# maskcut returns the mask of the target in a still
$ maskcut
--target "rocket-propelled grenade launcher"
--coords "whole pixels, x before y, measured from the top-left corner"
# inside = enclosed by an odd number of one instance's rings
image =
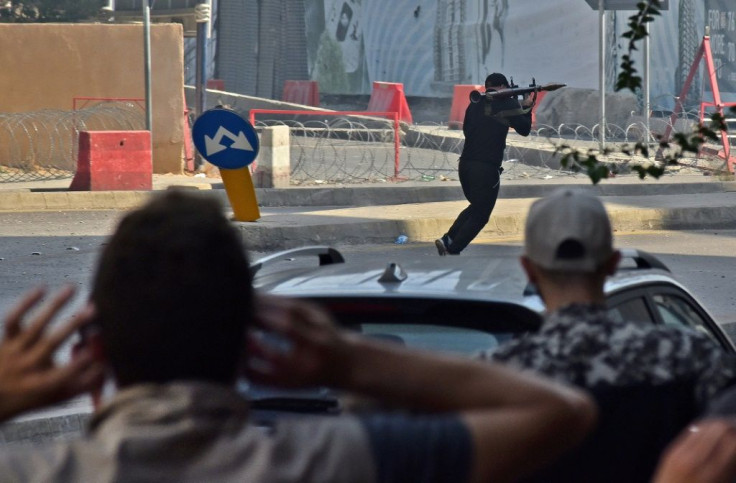
[[[553,91],[566,86],[566,84],[556,83],[551,83],[543,85],[536,85],[534,81],[529,87],[523,87],[513,86],[509,88],[496,90],[492,89],[487,89],[485,93],[474,90],[470,92],[470,101],[474,103],[480,102],[484,97],[488,101],[496,99],[514,97],[531,93],[536,93],[542,91]]]

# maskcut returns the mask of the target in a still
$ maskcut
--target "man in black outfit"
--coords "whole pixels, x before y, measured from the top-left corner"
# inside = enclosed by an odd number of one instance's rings
[[[439,255],[457,255],[472,241],[488,222],[499,192],[501,168],[509,127],[513,127],[515,131],[523,136],[528,136],[531,129],[531,105],[534,100],[528,96],[520,103],[514,96],[488,101],[484,96],[479,103],[470,103],[465,114],[463,126],[465,142],[459,163],[459,177],[464,194],[470,205],[460,213],[448,232],[435,242]],[[494,73],[486,78],[485,85],[486,89],[499,90],[509,88],[509,84],[504,74]]]

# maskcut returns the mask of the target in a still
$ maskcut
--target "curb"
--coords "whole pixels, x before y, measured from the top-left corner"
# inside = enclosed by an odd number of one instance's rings
[[[311,207],[318,206],[353,207],[378,206],[465,200],[462,190],[457,181],[452,184],[428,186],[404,186],[400,184],[387,186],[353,186],[322,188],[256,188],[256,194],[260,207]],[[66,191],[0,191],[0,212],[120,210],[133,209],[143,204],[159,190],[146,191],[102,191],[98,192]],[[512,181],[502,184],[498,199],[536,198],[544,196],[561,187],[571,187],[590,191],[599,196],[625,196],[720,193],[736,191],[736,182],[730,181],[680,182],[676,183],[656,182],[612,183],[591,185],[589,181],[578,179],[576,183],[543,182],[532,184],[523,184]],[[226,206],[230,206],[224,189],[205,189],[199,185],[173,185],[170,187],[199,190],[207,196],[216,196]]]
[[[440,210],[443,216],[427,216],[407,214],[406,218],[374,220],[360,218],[356,221],[333,220],[308,225],[286,224],[269,224],[267,218],[261,224],[234,222],[249,250],[264,251],[288,249],[311,244],[319,245],[354,244],[382,244],[391,243],[401,234],[408,236],[410,242],[432,242],[453,223],[459,210]],[[682,230],[723,229],[736,227],[736,199],[734,202],[713,206],[654,208],[623,207],[604,201],[610,216],[613,230],[621,232],[656,230]],[[480,239],[497,239],[522,236],[528,208],[533,199],[527,199],[518,213],[505,213],[500,209],[493,214],[489,222],[477,237]]]
[[[27,212],[50,211],[84,211],[107,210],[129,210],[140,206],[161,190],[153,190],[151,191],[111,191],[89,192],[58,192],[54,191],[42,192],[24,192],[20,191],[0,192],[0,212]],[[224,190],[201,190],[211,196],[219,196],[224,203],[228,202]],[[182,186],[182,188],[199,190],[201,188]]]
[[[300,188],[276,189],[260,188],[256,190],[260,207],[311,206],[374,206],[447,201],[464,201],[465,197],[458,182],[443,186],[390,186],[368,187],[355,186],[328,188]],[[571,187],[587,190],[599,196],[623,196],[718,193],[736,191],[736,182],[713,181],[672,183],[639,181],[628,184],[605,184],[591,185],[589,180],[584,179],[574,183],[548,182],[543,181],[537,184],[518,184],[513,181],[502,182],[498,199],[532,198],[544,196],[561,187]]]

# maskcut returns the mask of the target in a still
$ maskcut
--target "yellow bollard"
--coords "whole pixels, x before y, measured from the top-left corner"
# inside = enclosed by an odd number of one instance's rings
[[[245,166],[237,169],[220,169],[222,180],[229,200],[234,213],[234,217],[235,221],[252,222],[261,218],[251,174],[248,166]]]

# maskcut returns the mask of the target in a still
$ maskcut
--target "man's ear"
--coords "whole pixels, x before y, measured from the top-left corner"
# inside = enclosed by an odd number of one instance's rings
[[[536,285],[538,280],[538,277],[536,272],[535,267],[531,261],[527,256],[523,255],[520,258],[520,262],[523,269],[529,282]]]
[[[88,331],[81,340],[76,343],[72,348],[71,355],[72,359],[78,357],[82,350],[87,349],[92,355],[93,359],[97,362],[107,366],[107,359],[105,355],[101,334],[96,331]],[[101,406],[101,400],[106,377],[102,377],[98,383],[90,390],[90,394],[95,410]]]
[[[104,352],[104,348],[101,335],[96,331],[87,331],[81,339],[72,347],[72,358],[76,358],[83,349],[90,351],[95,361],[104,364],[108,363]]]

